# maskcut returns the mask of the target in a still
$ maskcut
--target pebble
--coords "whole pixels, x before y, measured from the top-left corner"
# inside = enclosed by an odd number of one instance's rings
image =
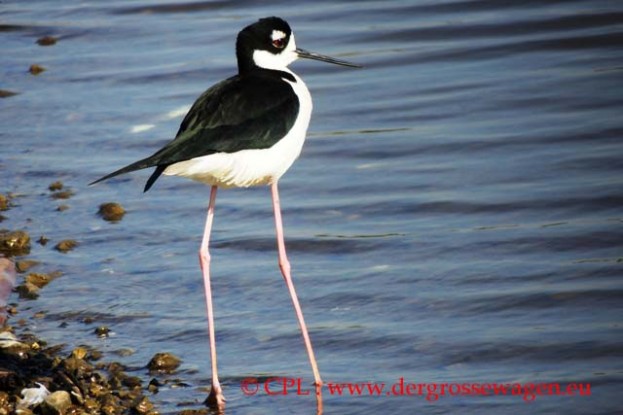
[[[115,222],[121,220],[126,213],[124,208],[119,203],[113,202],[104,203],[99,206],[98,214],[105,220]]]
[[[0,415],[8,415],[12,412],[11,411],[12,406],[9,398],[9,394],[7,392],[1,391],[0,394]]]
[[[74,240],[70,239],[69,239],[59,242],[54,248],[58,251],[64,253],[68,252],[72,250],[77,246],[78,246],[78,242]]]
[[[64,184],[60,181],[55,181],[48,186],[48,189],[53,192],[62,190],[64,186]]]
[[[36,64],[32,64],[29,68],[29,72],[33,75],[38,75],[46,70],[43,66]]]
[[[110,329],[106,326],[98,326],[94,331],[95,334],[99,337],[108,337],[110,332]]]
[[[18,94],[17,92],[9,91],[11,90],[0,89],[0,98],[7,98]]]
[[[147,368],[151,371],[170,373],[179,367],[181,363],[181,359],[174,355],[170,353],[162,352],[164,353],[156,353],[148,363]]]
[[[64,415],[72,404],[70,395],[67,391],[63,390],[52,392],[52,393],[46,397],[42,405],[42,411],[41,411],[43,415]]]
[[[0,211],[5,211],[9,209],[10,204],[9,199],[6,195],[0,194]]]
[[[6,256],[16,256],[27,255],[30,251],[30,235],[25,231],[20,230],[16,231],[11,231],[2,229],[4,230],[0,230],[0,254],[4,254]]]
[[[39,288],[41,288],[48,284],[51,280],[51,279],[50,275],[46,274],[38,273],[29,273],[25,278],[25,282],[28,283],[32,284]]]
[[[33,284],[28,282],[24,282],[24,283],[19,285],[16,289],[18,293],[20,298],[29,299],[34,299],[38,298],[40,288]]]
[[[49,46],[53,45],[57,43],[57,38],[52,36],[44,36],[40,38],[35,42],[41,46]]]
[[[65,190],[57,191],[52,193],[51,196],[52,199],[67,199],[71,198],[74,194],[74,193],[71,189],[67,189]]]
[[[39,261],[31,260],[19,260],[15,262],[16,268],[19,273],[23,273],[27,271],[31,268],[39,264]]]

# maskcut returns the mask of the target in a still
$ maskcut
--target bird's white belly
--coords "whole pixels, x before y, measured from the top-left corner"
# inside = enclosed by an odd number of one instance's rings
[[[173,164],[169,166],[164,170],[163,174],[180,176],[223,188],[242,187],[261,185],[268,185],[277,181],[288,169],[300,154],[304,142],[312,111],[312,103],[310,94],[304,82],[296,75],[292,73],[298,82],[285,81],[290,83],[299,99],[300,103],[298,116],[293,126],[285,136],[270,148],[242,150],[234,153],[216,153]]]

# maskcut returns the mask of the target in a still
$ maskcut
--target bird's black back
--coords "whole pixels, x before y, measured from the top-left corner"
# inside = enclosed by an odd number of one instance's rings
[[[290,84],[282,79],[297,82],[290,73],[257,68],[244,74],[231,77],[209,88],[197,99],[183,120],[175,138],[151,156],[131,164],[97,180],[94,183],[128,172],[155,166],[156,169],[146,184],[145,191],[149,190],[155,181],[169,165],[179,162],[216,153],[232,153],[246,149],[265,149],[271,147],[287,134],[294,124],[299,111],[299,101]]]

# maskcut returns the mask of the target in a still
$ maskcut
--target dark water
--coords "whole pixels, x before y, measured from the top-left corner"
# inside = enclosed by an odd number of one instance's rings
[[[292,24],[300,47],[366,64],[363,71],[299,61],[292,67],[305,79],[316,101],[304,154],[280,182],[286,234],[295,279],[325,381],[395,383],[402,377],[410,383],[590,382],[591,396],[540,396],[529,404],[520,396],[445,396],[431,403],[422,396],[325,396],[325,414],[423,413],[502,414],[530,413],[607,414],[620,411],[623,374],[623,190],[623,4],[616,1],[417,1],[213,2],[117,1],[105,2],[9,1],[0,5],[1,88],[20,93],[0,100],[0,191],[21,194],[1,227],[27,229],[35,238],[43,233],[53,241],[76,238],[81,245],[66,256],[35,244],[32,256],[44,262],[46,270],[63,270],[64,276],[45,288],[40,299],[24,306],[23,318],[42,310],[47,316],[32,323],[50,343],[93,344],[150,380],[142,367],[156,351],[170,351],[183,357],[184,365],[171,379],[180,379],[187,387],[164,387],[153,398],[164,414],[199,407],[209,380],[209,357],[201,278],[196,258],[209,190],[184,179],[162,178],[147,195],[140,192],[149,172],[136,173],[89,189],[85,183],[152,152],[174,135],[185,110],[204,89],[235,71],[233,44],[237,30],[260,17],[279,14]],[[230,414],[316,413],[313,396],[244,396],[240,381],[247,376],[283,376],[313,381],[287,293],[277,268],[270,197],[267,189],[221,191],[218,198],[212,251],[219,364]],[[100,202],[120,201],[129,212],[119,224],[108,224],[95,215]],[[50,200],[46,186],[59,178],[76,193],[67,201]],[[99,324],[109,325],[114,336],[100,341],[91,332]],[[42,48],[34,42],[45,34],[59,37],[57,45]],[[37,77],[26,72],[34,62],[48,69]],[[135,351],[128,357],[116,356],[123,349]],[[64,213],[55,211],[59,204],[70,205]],[[94,324],[82,323],[85,316],[95,317]]]

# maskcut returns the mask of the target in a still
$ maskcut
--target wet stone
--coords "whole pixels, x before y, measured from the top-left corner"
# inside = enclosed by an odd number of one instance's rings
[[[5,211],[9,209],[10,205],[9,199],[6,195],[0,194],[0,211]]]
[[[122,379],[122,384],[127,387],[132,389],[136,388],[140,388],[142,386],[142,382],[140,378],[136,376],[127,376]]]
[[[51,279],[50,275],[46,274],[38,273],[31,273],[26,276],[25,281],[25,282],[36,286],[36,287],[41,288],[48,284],[51,280]]]
[[[63,361],[63,366],[66,371],[70,373],[74,376],[79,378],[84,376],[87,374],[91,373],[94,369],[89,363],[82,359],[75,358],[70,356]],[[91,386],[96,385],[95,383]]]
[[[71,405],[71,397],[68,392],[63,390],[59,390],[51,393],[50,395],[46,397],[42,405],[41,411],[43,415],[61,415],[65,414]]]
[[[159,391],[159,386],[163,385],[155,378],[152,378],[148,385],[147,390],[153,394],[157,394]]]
[[[115,222],[121,220],[126,213],[124,208],[118,203],[114,202],[110,202],[108,203],[104,203],[99,206],[98,214],[105,220]]]
[[[71,352],[71,356],[78,359],[83,359],[87,356],[88,352],[86,348],[82,347],[77,347]]]
[[[29,72],[33,75],[38,75],[46,70],[43,66],[36,64],[32,64],[29,68]]]
[[[106,326],[98,326],[94,331],[95,334],[99,337],[108,337],[110,332],[110,329]]]
[[[30,237],[28,233],[20,230],[16,231],[0,230],[0,253],[9,256],[27,255],[30,251]]]
[[[189,409],[183,410],[178,413],[178,415],[207,415],[211,412],[206,408],[202,408],[204,409]]]
[[[57,43],[57,38],[52,36],[44,36],[40,38],[35,42],[41,46],[49,46],[53,45]]]
[[[38,298],[40,288],[33,284],[28,282],[24,282],[24,283],[17,286],[16,290],[18,293],[20,298],[29,299],[34,299]]]
[[[78,246],[78,242],[74,240],[69,239],[59,242],[54,248],[58,251],[64,253],[68,252],[72,250],[77,246]]]
[[[51,197],[53,199],[67,199],[71,198],[74,194],[73,190],[67,189],[59,191],[51,193]]]
[[[12,91],[1,89],[0,90],[0,98],[7,98],[19,94],[17,93]]]
[[[154,414],[153,410],[154,408],[153,404],[151,403],[147,397],[141,396],[135,401],[133,408],[138,414],[145,415],[150,414]]]
[[[45,246],[49,240],[49,238],[48,238],[43,235],[36,241],[42,246]]]
[[[84,408],[88,411],[86,412],[94,413],[98,413],[100,408],[100,404],[99,403],[96,399],[89,398],[84,401]]]
[[[12,411],[11,403],[10,402],[8,393],[3,391],[0,391],[0,415],[9,415]]]
[[[179,367],[181,363],[181,359],[170,353],[156,353],[149,362],[147,366],[150,371],[164,372],[168,373],[173,371]]]
[[[52,183],[48,186],[48,189],[53,192],[62,190],[64,186],[62,182],[61,181],[57,181]]]
[[[127,357],[132,355],[136,352],[132,349],[128,348],[122,348],[111,352],[121,357]]]
[[[116,375],[117,374],[122,373],[126,369],[123,365],[118,362],[113,362],[102,366],[103,367],[109,372]]]
[[[16,270],[21,273],[23,273],[27,271],[31,268],[39,264],[39,261],[31,260],[19,260],[15,262],[16,268]]]

